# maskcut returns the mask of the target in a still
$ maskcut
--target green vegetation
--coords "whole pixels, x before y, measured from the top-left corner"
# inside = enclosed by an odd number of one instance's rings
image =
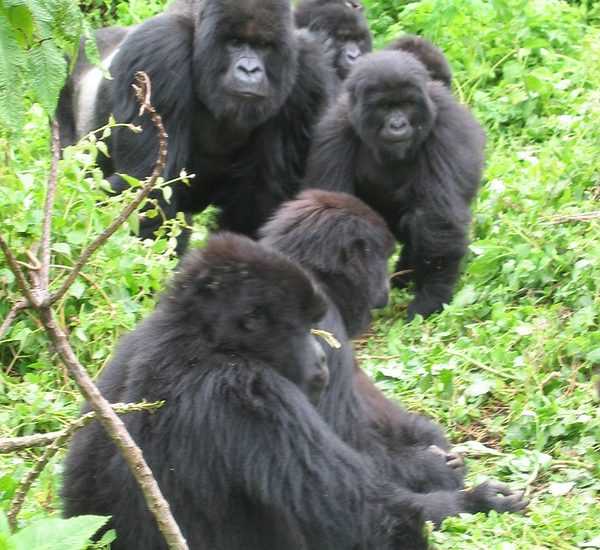
[[[532,500],[528,517],[491,514],[448,519],[432,539],[439,548],[557,550],[600,546],[598,493],[600,488],[600,417],[594,382],[594,366],[600,365],[600,242],[598,145],[600,138],[600,9],[596,3],[552,0],[424,0],[417,2],[370,0],[367,11],[379,46],[400,32],[418,33],[435,41],[450,57],[456,94],[473,109],[488,131],[488,160],[483,189],[475,205],[471,252],[454,302],[442,314],[408,325],[401,319],[410,294],[396,292],[389,307],[378,314],[372,333],[357,344],[361,361],[387,393],[412,410],[426,413],[442,424],[467,457],[472,483],[490,475],[528,489]],[[175,263],[172,228],[165,229],[169,238],[141,244],[124,228],[95,255],[58,310],[82,362],[94,373],[102,369],[118,337],[134,326],[149,309]],[[37,322],[26,313],[20,315],[0,342],[0,438],[56,430],[77,413],[80,402]],[[24,105],[24,126],[18,138],[0,143],[0,231],[21,260],[26,261],[26,250],[40,235],[44,188],[49,166],[49,130],[43,108],[50,107],[26,73],[19,73],[32,91]],[[93,166],[95,146],[89,141],[67,151],[62,161],[54,225],[52,275],[56,289],[84,246],[112,221],[125,197],[109,200],[103,193],[100,173]],[[57,514],[60,459],[51,462],[29,495],[20,518],[20,528]],[[160,9],[160,2],[83,2],[93,24],[131,24]],[[6,511],[21,478],[41,452],[34,449],[0,456],[0,509]],[[14,278],[0,255],[0,321],[18,297]],[[10,6],[30,6],[38,2],[0,0],[0,48],[4,48],[4,18]],[[23,548],[8,533],[0,516],[0,548]],[[0,54],[0,98],[7,78]],[[201,241],[205,233],[201,219],[197,239]]]

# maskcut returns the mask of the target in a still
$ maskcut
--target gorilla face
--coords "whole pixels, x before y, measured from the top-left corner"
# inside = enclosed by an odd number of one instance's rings
[[[337,54],[335,65],[336,72],[341,80],[345,79],[351,69],[360,56],[371,51],[372,47],[371,35],[361,19],[356,16],[353,20],[341,21],[336,30],[333,36],[334,47]]]
[[[349,337],[357,336],[366,330],[371,320],[371,310],[386,307],[389,297],[388,260],[395,247],[395,240],[383,219],[359,199],[345,193],[335,193],[312,189],[303,192],[295,199],[284,204],[261,229],[262,243],[283,253],[310,271],[326,288],[326,293],[340,310]]]
[[[241,3],[231,0],[207,0],[199,12],[194,48],[194,78],[199,98],[217,120],[230,122],[245,129],[252,129],[270,118],[283,104],[294,84],[297,62],[297,53],[290,7],[285,0],[253,0]]]
[[[313,403],[317,404],[328,382],[328,372],[324,352],[309,331],[325,313],[325,300],[301,269],[276,253],[269,251],[246,238],[223,234],[213,238],[200,254],[190,253],[182,263],[181,273],[175,280],[164,306],[178,316],[185,316],[187,320],[185,330],[189,334],[196,330],[207,336],[211,347],[215,352],[229,354],[232,361],[263,362],[297,385]]]
[[[332,42],[335,58],[334,66],[339,78],[343,80],[359,57],[372,50],[372,41],[368,24],[362,12],[362,4],[333,1],[317,5],[309,4],[305,9],[308,13],[303,13],[301,6],[296,13],[296,21],[298,26],[305,27],[314,32],[320,32],[327,36]]]
[[[428,94],[429,76],[424,66],[411,54],[400,52],[380,52],[363,57],[349,76],[346,89],[349,95],[352,122],[359,137],[375,155],[398,161],[408,158],[416,151],[432,129],[436,115],[435,106]]]

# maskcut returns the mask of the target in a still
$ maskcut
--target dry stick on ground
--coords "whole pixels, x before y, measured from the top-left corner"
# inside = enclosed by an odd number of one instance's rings
[[[57,322],[52,306],[65,293],[89,258],[116,230],[148,195],[156,183],[164,168],[167,151],[168,138],[160,117],[149,102],[150,94],[150,81],[145,73],[139,72],[135,75],[138,86],[134,86],[137,98],[143,109],[147,111],[159,134],[159,153],[153,172],[135,199],[99,237],[93,241],[81,255],[70,274],[57,292],[51,296],[48,291],[48,280],[41,281],[40,275],[48,276],[45,265],[49,266],[50,234],[53,196],[47,197],[45,204],[41,257],[42,268],[35,275],[30,286],[13,253],[0,234],[0,246],[30,307],[36,310],[51,340],[79,389],[97,415],[98,419],[118,448],[140,487],[149,510],[154,517],[170,549],[188,550],[187,544],[141,452],[127,431],[124,424],[98,390],[72,350],[66,335]],[[51,169],[47,193],[55,196],[57,169]],[[59,159],[54,153],[58,139],[57,126],[52,125],[53,154],[52,158],[53,166]]]
[[[546,226],[552,225],[556,225],[570,222],[589,221],[600,219],[600,211],[593,211],[591,212],[568,215],[562,215],[556,216],[550,221],[540,224]]]
[[[34,442],[35,446],[48,445],[42,456],[38,458],[33,468],[29,470],[13,497],[7,517],[10,527],[15,528],[16,519],[21,509],[28,491],[39,476],[52,457],[58,453],[66,441],[78,430],[93,421],[97,416],[95,412],[91,411],[69,423],[67,427],[60,431],[47,434],[38,434],[34,436],[19,438],[0,439],[0,452],[12,444],[12,451],[16,450],[15,447],[22,448],[23,443],[30,442],[35,438]],[[126,404],[122,403],[112,404],[112,408],[119,414],[142,411],[150,411],[159,408],[164,402],[159,401],[151,403],[132,403]]]

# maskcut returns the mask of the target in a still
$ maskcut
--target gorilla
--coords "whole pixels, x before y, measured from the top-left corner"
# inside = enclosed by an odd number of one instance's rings
[[[361,198],[383,216],[392,232],[403,246],[396,270],[395,285],[400,287],[414,280],[416,293],[408,308],[409,320],[418,314],[426,317],[451,301],[459,273],[460,263],[467,250],[467,236],[470,220],[470,204],[477,192],[484,164],[485,133],[467,109],[459,104],[446,85],[431,79],[424,65],[412,54],[402,51],[382,51],[361,57],[344,83],[342,92],[317,125],[309,156],[305,186],[352,193]]]
[[[56,117],[59,123],[60,142],[62,147],[72,145],[80,138],[94,128],[93,112],[88,108],[90,97],[95,95],[103,77],[102,70],[93,66],[86,58],[84,44],[85,46],[85,37],[80,43],[75,67],[61,91],[57,107]],[[108,68],[119,47],[134,27],[108,27],[97,29],[94,33],[102,68]],[[75,114],[80,114],[76,119]]]
[[[276,249],[299,263],[310,272],[328,299],[327,314],[316,326],[333,334],[342,345],[339,350],[325,346],[330,372],[330,381],[318,409],[337,435],[351,447],[373,460],[379,472],[396,485],[411,491],[414,499],[423,507],[426,518],[439,525],[444,518],[464,512],[487,512],[491,510],[524,513],[528,503],[522,491],[513,492],[506,486],[496,481],[487,481],[468,491],[464,485],[465,468],[461,458],[449,452],[449,444],[440,427],[423,417],[409,413],[384,396],[365,373],[357,366],[350,341],[365,331],[369,323],[371,309],[384,306],[388,300],[387,263],[395,241],[382,218],[358,199],[343,193],[310,190],[301,193],[297,199],[284,204],[261,230],[263,244]]]
[[[168,201],[160,190],[152,194],[162,211],[160,216],[142,217],[140,227],[141,238],[153,237],[164,219],[171,219],[179,212],[191,215],[213,204],[221,208],[220,227],[252,236],[279,204],[297,192],[303,175],[313,126],[330,97],[333,70],[325,62],[327,46],[294,29],[289,0],[199,0],[178,5],[129,31],[109,64],[113,80],[102,79],[96,94],[88,93],[91,101],[78,110],[64,105],[60,112],[72,115],[79,135],[104,124],[112,111],[117,122],[138,125],[144,131],[135,134],[125,127],[114,127],[109,145],[110,161],[102,165],[112,189],[118,194],[129,186],[119,174],[124,173],[143,179],[151,173],[158,148],[158,137],[147,116],[141,116],[131,88],[135,72],[142,69],[149,75],[152,85],[152,103],[162,118],[169,136],[169,150],[163,177],[168,181],[179,177],[182,169],[196,176],[188,183],[172,182]],[[79,86],[86,86],[88,79],[84,78]]]
[[[324,352],[309,332],[325,312],[324,298],[298,264],[246,237],[225,233],[214,235],[203,250],[190,252],[181,262],[179,271],[153,313],[125,338],[98,381],[99,389],[112,402],[165,401],[161,410],[123,415],[124,422],[145,456],[191,549],[260,550],[267,548],[291,550],[426,549],[421,509],[409,492],[380,479],[371,461],[345,444],[322,419],[313,405],[318,402],[328,379]],[[67,456],[62,494],[65,516],[96,514],[113,516],[108,528],[116,528],[117,538],[112,550],[162,550],[167,548],[122,457],[98,423],[91,424],[75,434]]]
[[[389,50],[399,50],[411,53],[420,60],[426,68],[432,80],[436,80],[441,82],[450,89],[452,80],[452,72],[448,60],[441,50],[426,39],[415,35],[406,34],[401,37],[396,39],[385,47]]]
[[[316,34],[320,39],[329,41],[333,56],[332,63],[338,78],[338,86],[346,76],[357,59],[362,55],[372,50],[372,39],[368,23],[364,14],[362,4],[354,0],[303,0],[295,8],[294,15],[296,27],[302,29],[307,29],[311,32]]]

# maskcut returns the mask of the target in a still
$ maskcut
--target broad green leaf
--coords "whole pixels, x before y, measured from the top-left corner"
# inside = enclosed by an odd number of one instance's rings
[[[29,65],[28,76],[29,82],[37,98],[44,109],[49,115],[53,115],[55,111],[60,91],[64,84],[67,74],[67,63],[61,51],[53,40],[45,40],[40,42],[28,52],[28,59]]]
[[[75,517],[67,519],[57,518],[45,519],[34,523],[25,528],[12,537],[15,550],[81,550],[86,547],[87,543],[94,533],[106,523],[109,518],[100,516],[90,516]]]

